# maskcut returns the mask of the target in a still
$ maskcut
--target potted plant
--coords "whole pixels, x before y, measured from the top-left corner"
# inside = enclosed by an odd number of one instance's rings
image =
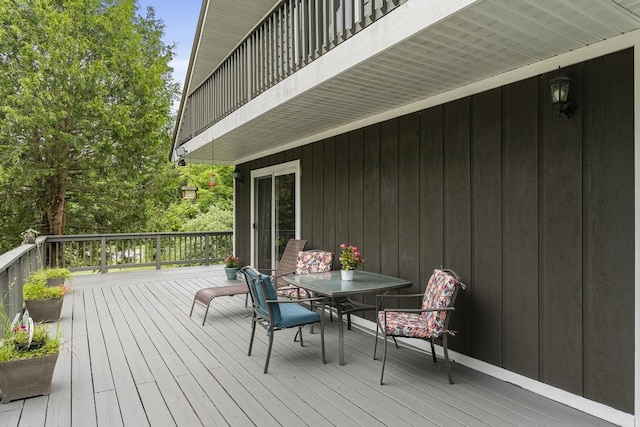
[[[237,276],[239,269],[239,258],[231,254],[224,259],[225,267],[225,272],[228,280],[235,280]]]
[[[58,321],[62,305],[62,298],[67,291],[66,285],[50,286],[46,286],[47,278],[45,270],[39,270],[30,274],[28,280],[23,287],[23,297],[26,307],[34,321],[39,322]]]
[[[46,286],[57,286],[64,285],[66,280],[70,278],[71,274],[70,270],[63,268],[48,268],[43,270],[44,274],[46,278]]]
[[[0,341],[0,387],[1,393],[0,402],[3,403],[24,398],[49,394],[53,373],[60,349],[60,336],[57,327],[55,336],[51,336],[49,329],[46,325],[34,323],[26,311],[21,317],[18,313],[10,323],[2,306],[2,323],[4,335],[4,340]]]
[[[343,243],[340,245],[341,253],[339,260],[341,263],[341,276],[342,280],[353,280],[354,270],[359,266],[364,265],[365,261],[362,256],[357,247]]]

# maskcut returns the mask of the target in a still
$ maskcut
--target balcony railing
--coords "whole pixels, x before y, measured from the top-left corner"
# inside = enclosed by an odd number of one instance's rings
[[[223,63],[197,88],[188,97],[184,106],[184,113],[178,137],[180,144],[199,134],[250,100],[332,49],[408,0],[283,0],[272,11],[229,55]]]
[[[112,269],[153,267],[160,270],[164,266],[197,265],[207,265],[221,261],[233,251],[233,231],[219,232],[157,233],[52,236],[39,237],[36,244],[24,244],[0,256],[0,301],[4,306],[7,315],[21,311],[23,303],[22,288],[30,273],[42,267],[63,267],[73,271],[90,271],[104,273]]]

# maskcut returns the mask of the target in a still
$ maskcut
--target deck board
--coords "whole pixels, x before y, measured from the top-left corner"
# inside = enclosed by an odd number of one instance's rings
[[[72,313],[73,317],[73,325],[71,331],[65,329],[65,337],[70,337],[73,344],[73,354],[75,355],[71,378],[71,382],[74,391],[71,395],[71,417],[73,426],[81,427],[84,425],[97,424],[97,417],[92,382],[86,380],[92,378],[91,369],[88,333],[86,321],[85,296],[85,292],[77,292],[69,294],[64,298],[71,299],[73,303]]]
[[[265,426],[333,425],[378,426],[484,425],[502,426],[577,425],[602,426],[611,424],[517,387],[459,365],[453,367],[455,385],[449,385],[443,363],[432,364],[429,354],[406,347],[395,349],[390,342],[384,387],[379,385],[382,352],[375,361],[372,356],[374,339],[372,333],[355,327],[353,331],[345,331],[345,366],[338,365],[337,323],[326,320],[325,341],[328,364],[321,364],[320,335],[304,329],[304,347],[293,341],[295,330],[276,332],[268,375],[262,373],[268,342],[264,329],[257,327],[252,356],[247,356],[251,321],[244,295],[216,298],[212,301],[205,325],[201,326],[204,308],[197,306],[189,318],[193,296],[199,288],[229,284],[221,267],[217,266],[99,275],[73,276],[73,293],[65,297],[61,322],[67,342],[58,360],[50,395],[0,405],[0,426],[53,425],[111,425],[192,426],[196,425]]]
[[[121,335],[126,338],[127,334],[120,334],[127,327],[121,328],[115,325],[122,322],[117,309],[118,303],[111,294],[112,289],[104,289],[99,291],[95,291],[94,295],[101,323],[102,334],[107,344],[106,348],[117,398],[124,425],[135,425],[137,420],[146,420],[145,410],[139,398],[138,393],[132,373],[135,369],[131,359],[125,356],[125,352],[129,354],[136,354],[135,342],[130,347],[126,341],[121,341]]]

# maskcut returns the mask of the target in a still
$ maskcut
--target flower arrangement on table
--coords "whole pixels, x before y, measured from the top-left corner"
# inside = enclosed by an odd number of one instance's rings
[[[348,245],[344,243],[340,245],[341,253],[339,260],[341,263],[341,269],[347,271],[351,270],[355,270],[357,267],[365,264],[365,260],[363,259],[361,254],[356,246]]]
[[[224,259],[225,267],[228,268],[238,268],[240,259],[232,254],[230,254]]]

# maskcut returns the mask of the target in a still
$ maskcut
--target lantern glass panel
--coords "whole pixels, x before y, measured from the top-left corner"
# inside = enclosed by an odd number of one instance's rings
[[[551,96],[551,100],[552,104],[564,103],[567,102],[570,84],[570,78],[562,76],[555,79],[551,80],[550,84]]]

